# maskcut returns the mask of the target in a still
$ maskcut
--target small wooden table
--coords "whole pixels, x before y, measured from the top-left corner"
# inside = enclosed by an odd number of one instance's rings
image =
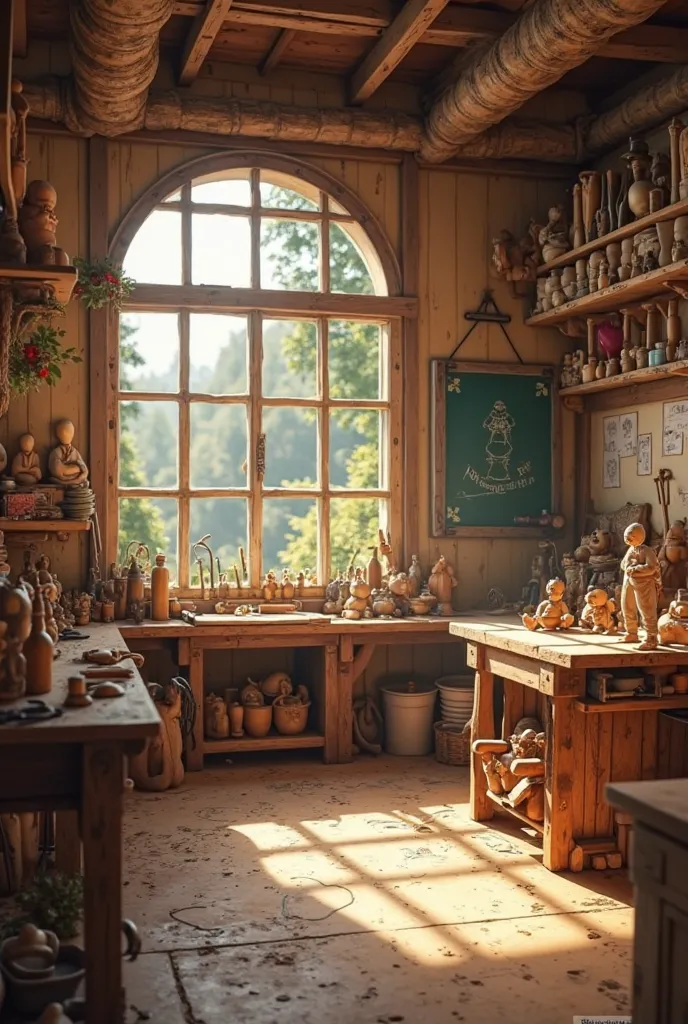
[[[125,755],[139,751],[147,738],[155,735],[161,720],[137,671],[133,679],[122,681],[127,693],[116,699],[94,701],[90,707],[77,709],[64,708],[62,716],[30,725],[9,724],[0,726],[0,812],[57,811],[56,856],[58,869],[72,873],[81,870],[80,834],[83,845],[84,873],[84,933],[86,964],[87,1024],[121,1024],[123,1018],[121,952],[122,823]],[[54,662],[53,689],[44,699],[50,705],[61,706],[67,693],[67,677],[86,667],[80,657],[86,649],[123,646],[117,626],[92,623],[83,630],[89,639],[60,643],[61,657]]]
[[[490,621],[471,619],[450,622],[450,633],[467,641],[467,663],[476,673],[473,738],[508,737],[519,718],[529,714],[539,719],[547,735],[545,785],[545,818],[542,827],[529,823],[543,833],[544,865],[554,871],[568,869],[571,849],[578,839],[608,839],[614,835],[614,814],[604,795],[605,783],[667,777],[673,773],[669,752],[671,721],[659,712],[674,708],[688,708],[688,695],[648,698],[615,699],[604,704],[586,696],[586,670],[630,667],[638,669],[677,665],[688,658],[678,650],[664,647],[648,653],[622,643],[619,637],[594,635],[575,629],[561,633],[530,632],[515,618]],[[471,816],[480,822],[492,818],[496,803],[518,818],[523,817],[499,797],[488,793],[480,756],[471,757]],[[495,679],[504,679],[503,707],[495,707]]]

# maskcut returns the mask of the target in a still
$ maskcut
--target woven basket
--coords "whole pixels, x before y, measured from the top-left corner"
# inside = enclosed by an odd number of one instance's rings
[[[442,722],[437,722],[434,727],[435,733],[435,755],[438,762],[453,766],[465,766],[469,764],[471,745],[471,733],[469,724],[462,730],[453,728]]]

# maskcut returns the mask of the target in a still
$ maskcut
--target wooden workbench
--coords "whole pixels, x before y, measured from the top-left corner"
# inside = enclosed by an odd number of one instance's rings
[[[176,644],[175,659],[182,672],[187,671],[197,705],[195,745],[190,744],[186,756],[188,770],[201,770],[205,754],[322,747],[324,763],[345,763],[352,760],[352,701],[355,682],[368,665],[377,645],[449,643],[448,619],[430,616],[401,619],[365,619],[353,621],[314,613],[273,616],[228,617],[224,621],[211,623],[200,620],[193,626],[177,619],[166,622],[119,623],[120,632],[131,648],[145,652],[171,642]],[[308,730],[299,736],[288,737],[271,734],[264,739],[241,738],[216,741],[203,739],[203,703],[205,688],[205,653],[213,650],[242,651],[262,648],[292,648],[299,652],[299,676],[311,689],[314,707]]]
[[[450,622],[450,633],[467,641],[467,663],[477,673],[473,738],[507,737],[522,715],[533,715],[542,722],[547,738],[543,840],[544,864],[553,871],[567,869],[573,843],[580,839],[607,839],[614,835],[614,813],[604,797],[605,783],[669,777],[674,771],[671,758],[671,720],[660,712],[674,708],[688,708],[688,695],[651,699],[628,698],[602,703],[586,696],[586,670],[628,667],[643,669],[688,663],[688,652],[667,648],[645,653],[615,637],[599,636],[575,629],[562,633],[531,632],[515,620],[478,621],[473,619]],[[490,820],[500,799],[489,796],[480,758],[475,754],[471,760],[471,815],[476,821]],[[503,679],[503,707],[495,707],[495,679]],[[681,756],[677,775],[684,768]],[[504,809],[520,816],[503,803]]]
[[[121,931],[122,821],[125,756],[138,750],[158,730],[159,716],[137,671],[133,679],[122,681],[127,693],[121,698],[95,701],[88,708],[63,708],[63,716],[30,725],[8,724],[0,727],[0,812],[57,811],[56,856],[58,869],[75,873],[81,869],[79,834],[83,845],[84,879],[84,931],[86,962],[87,1024],[121,1024],[123,1017],[121,964]],[[84,630],[89,639],[60,643],[61,655],[54,663],[52,692],[43,698],[50,705],[61,706],[66,696],[67,678],[86,666],[80,659],[83,651],[96,647],[122,647],[122,641],[117,626],[92,623]]]

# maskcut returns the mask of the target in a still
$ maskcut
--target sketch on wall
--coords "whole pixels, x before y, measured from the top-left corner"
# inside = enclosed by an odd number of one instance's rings
[[[652,474],[652,433],[647,433],[638,435],[637,442],[637,476],[648,476]]]
[[[638,412],[622,413],[619,418],[619,430],[618,434],[619,456],[622,458],[636,456],[637,452],[638,434]]]
[[[615,454],[619,452],[620,417],[618,416],[604,417],[603,422],[604,446],[604,452],[608,454]]]
[[[663,403],[662,456],[682,455],[684,448],[684,438],[688,429],[688,400],[679,400]]]
[[[620,488],[620,463],[619,454],[615,452],[605,452],[603,463],[603,488]]]

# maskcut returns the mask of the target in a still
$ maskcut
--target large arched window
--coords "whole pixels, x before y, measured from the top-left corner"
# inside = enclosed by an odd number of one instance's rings
[[[268,569],[311,570],[319,582],[376,543],[378,527],[393,529],[400,520],[400,349],[394,262],[382,235],[353,197],[325,175],[281,159],[261,159],[257,163],[193,173],[171,190],[164,180],[144,216],[118,239],[125,270],[138,284],[120,319],[118,382],[118,486],[119,546],[141,539],[154,551],[166,551],[182,592],[200,585],[191,545],[208,533],[221,570],[233,581],[245,551],[248,583],[255,590]]]

